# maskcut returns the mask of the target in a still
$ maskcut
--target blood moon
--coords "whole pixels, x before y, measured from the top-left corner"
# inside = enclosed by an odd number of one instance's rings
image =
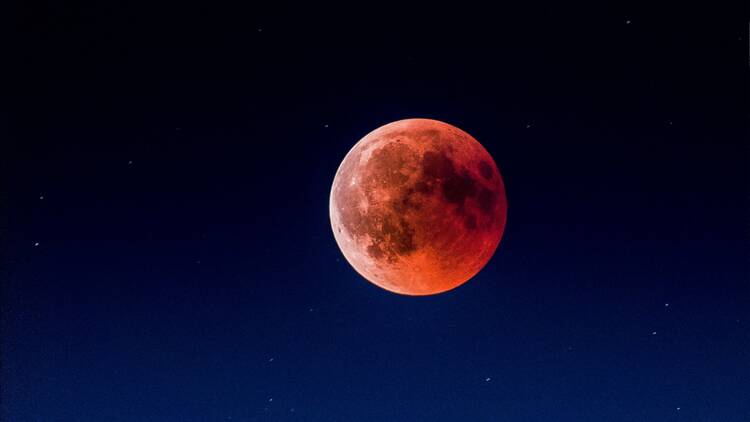
[[[344,256],[360,275],[381,288],[404,295],[429,295],[448,291],[462,284],[477,274],[493,255],[501,239],[505,225],[507,205],[504,186],[499,170],[488,152],[469,134],[447,123],[428,119],[406,119],[387,124],[367,134],[349,151],[337,171],[330,194],[330,218],[335,238]]]

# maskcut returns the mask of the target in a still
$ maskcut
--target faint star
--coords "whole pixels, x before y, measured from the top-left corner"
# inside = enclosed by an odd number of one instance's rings
[[[625,23],[627,24],[631,24],[631,20],[626,20]]]
[[[194,262],[197,264],[201,264],[201,262],[202,261],[198,260]]]
[[[258,32],[262,32],[262,28],[258,28],[257,31]]]
[[[273,398],[272,397],[268,399],[268,402],[273,402]]]
[[[41,200],[45,199],[44,198],[44,196],[42,195],[38,198]]]
[[[273,356],[272,358],[271,358],[267,361],[272,362],[274,361],[274,360]]]
[[[668,121],[669,126],[670,125],[673,125],[673,122],[672,121]]]
[[[290,412],[293,412],[291,413],[295,412],[295,408],[290,408]]]
[[[130,159],[128,162],[128,165],[132,165],[133,163],[132,159],[131,161]]]
[[[35,247],[40,245],[40,243],[39,242],[35,242],[34,245]]]
[[[491,381],[491,378],[490,377],[486,377],[485,380],[485,382],[487,382]]]
[[[525,128],[527,129],[531,127],[531,124],[526,124]]]
[[[670,304],[668,303],[666,303],[664,304],[665,308],[670,306]]]
[[[655,335],[658,333],[655,331],[654,331],[650,334]]]
[[[324,128],[328,128],[330,126],[328,124],[324,124]]]
[[[677,407],[676,410],[679,411],[681,410],[681,407]]]
[[[313,312],[314,310],[314,308],[309,308],[309,312]]]

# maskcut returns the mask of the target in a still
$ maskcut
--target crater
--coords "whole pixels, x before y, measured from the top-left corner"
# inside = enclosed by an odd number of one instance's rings
[[[495,207],[497,200],[497,194],[491,190],[484,188],[482,188],[479,193],[477,199],[478,204],[481,211],[486,215],[491,214]]]
[[[423,173],[426,184],[433,180],[441,184],[443,196],[447,202],[457,205],[462,208],[466,198],[474,196],[477,192],[477,183],[465,169],[461,172],[457,171],[454,162],[445,154],[432,151],[428,151],[424,153],[422,161]]]
[[[399,142],[391,142],[380,148],[374,150],[366,166],[367,177],[365,179],[368,184],[374,184],[381,187],[387,187],[400,186],[406,183],[409,178],[402,170],[416,153],[407,145]]]
[[[464,221],[464,226],[469,230],[475,230],[477,227],[477,222],[475,217],[471,214],[466,214],[463,221]]]
[[[479,171],[481,176],[488,180],[492,178],[493,174],[493,170],[491,164],[486,161],[480,161],[479,166],[478,164]]]
[[[380,227],[372,227],[372,221],[368,222],[370,229],[368,232],[372,240],[372,244],[368,246],[367,251],[370,256],[378,260],[384,259],[389,262],[393,262],[397,261],[399,257],[411,254],[417,249],[414,240],[414,230],[404,219],[392,214],[385,216]]]
[[[409,188],[399,192],[399,194],[392,204],[393,208],[397,213],[402,214],[410,210],[418,210],[422,207],[417,200],[415,200],[414,196],[417,191],[415,188]]]

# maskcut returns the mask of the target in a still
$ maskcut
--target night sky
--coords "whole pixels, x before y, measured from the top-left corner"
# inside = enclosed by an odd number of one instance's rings
[[[6,104],[2,112],[2,256],[0,418],[4,421],[449,421],[572,422],[665,421],[740,422],[750,420],[750,259],[747,26],[741,10],[600,4],[524,3],[484,9],[453,1],[450,7],[371,4],[341,8],[174,3],[134,5],[107,0],[96,4],[49,2],[17,8],[11,15],[11,45],[4,51]],[[507,188],[508,221],[500,247],[488,265],[471,281],[443,295],[403,297],[369,284],[350,267],[336,245],[328,217],[329,190],[339,163],[361,136],[390,121],[414,117],[434,118],[460,127],[481,142],[498,164]]]

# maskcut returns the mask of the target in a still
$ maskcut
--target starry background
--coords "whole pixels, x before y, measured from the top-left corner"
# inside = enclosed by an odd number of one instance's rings
[[[2,294],[0,418],[4,421],[429,421],[747,421],[750,417],[750,281],[748,263],[747,30],[742,11],[680,7],[548,4],[501,5],[496,9],[359,5],[351,8],[194,4],[131,5],[110,1],[94,4],[48,2],[24,6],[11,13],[13,42],[7,51],[9,102],[3,111]],[[382,124],[407,117],[429,117],[452,123],[474,135],[493,155],[505,179],[509,205],[508,225],[498,252],[481,273],[459,289],[438,296],[414,298],[387,293],[364,281],[344,260],[333,239],[328,218],[328,192],[338,164],[355,141]]]

